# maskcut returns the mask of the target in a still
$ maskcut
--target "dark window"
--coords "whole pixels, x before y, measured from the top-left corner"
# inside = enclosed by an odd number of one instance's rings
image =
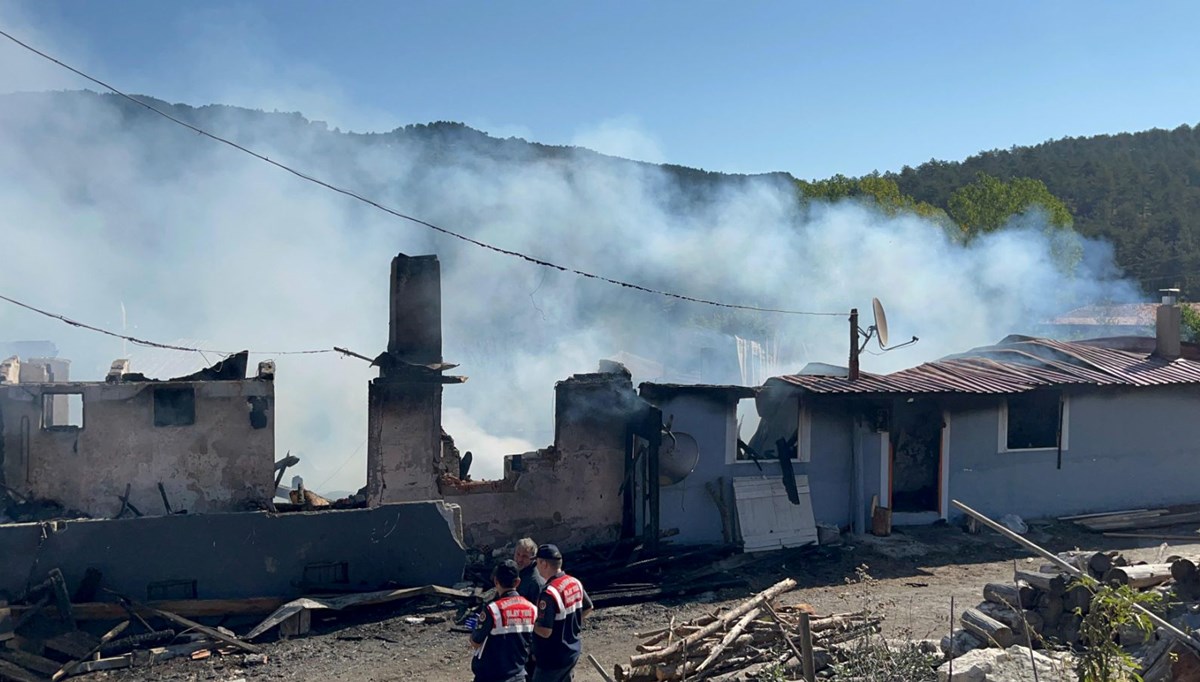
[[[349,583],[348,562],[322,562],[309,564],[304,567],[303,576],[305,585],[309,586],[332,585],[345,584]]]
[[[59,430],[82,429],[84,424],[83,419],[83,393],[56,393],[42,395],[42,428],[46,430]]]
[[[1050,392],[1036,392],[1008,397],[1007,405],[1007,438],[1006,449],[1011,450],[1057,447],[1059,440],[1060,416],[1062,399],[1060,393]]]
[[[183,580],[171,580],[148,583],[147,588],[147,599],[151,601],[197,599],[197,580],[185,579]]]
[[[195,400],[194,389],[190,387],[184,388],[155,388],[154,393],[154,426],[185,426],[195,424]]]

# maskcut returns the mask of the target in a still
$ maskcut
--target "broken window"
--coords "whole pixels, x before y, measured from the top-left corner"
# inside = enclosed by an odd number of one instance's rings
[[[193,387],[171,388],[160,387],[154,389],[154,423],[155,427],[168,426],[185,426],[195,424],[195,395]]]
[[[73,393],[64,393],[42,394],[42,429],[49,430],[82,429],[84,423],[83,394],[79,392]]]
[[[1066,423],[1065,414],[1065,400],[1059,392],[1047,391],[1038,391],[1008,397],[1002,415],[1002,434],[1005,450],[1052,449],[1059,447],[1060,425],[1065,444]]]
[[[777,461],[779,441],[783,440],[790,460],[804,462],[810,461],[809,434],[811,426],[809,411],[794,401],[789,402],[789,408],[774,410],[771,419],[763,420],[758,413],[754,397],[739,401],[736,412],[736,437],[733,462]],[[795,421],[779,416],[790,412],[798,417]]]

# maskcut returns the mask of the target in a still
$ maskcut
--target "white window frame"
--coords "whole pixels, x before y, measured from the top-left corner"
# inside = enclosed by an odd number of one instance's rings
[[[791,461],[795,463],[809,463],[811,459],[811,439],[812,421],[810,409],[802,401],[798,401],[798,420],[797,457]],[[728,448],[727,464],[746,465],[754,466],[756,462],[752,459],[737,460],[737,447],[736,440],[738,436],[736,428],[736,411],[728,418],[732,421],[728,431],[732,434],[731,438],[732,442]],[[766,458],[760,458],[758,462],[769,463],[778,461],[776,457]]]
[[[1008,419],[1008,406],[1009,396],[1006,395],[1000,402],[999,407],[997,453],[1047,452],[1054,452],[1059,450],[1059,445],[1033,448],[1009,448],[1007,443]],[[1070,396],[1061,392],[1060,397],[1062,407],[1061,426],[1061,450],[1065,452],[1069,449],[1070,417]]]

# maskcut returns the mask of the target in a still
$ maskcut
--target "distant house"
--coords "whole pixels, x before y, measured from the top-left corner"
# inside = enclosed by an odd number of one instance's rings
[[[1155,331],[1157,303],[1126,303],[1111,305],[1091,305],[1077,308],[1052,318],[1041,325],[1040,333],[1053,338],[1068,339],[1079,339],[1121,336],[1140,336],[1153,335]],[[1195,311],[1200,313],[1200,303],[1183,303]]]
[[[960,516],[948,503],[956,498],[986,513],[1039,517],[1200,501],[1200,347],[1179,343],[1180,308],[1167,304],[1158,308],[1158,338],[1130,337],[1068,342],[1021,336],[888,375],[861,374],[856,380],[830,369],[773,378],[759,391],[758,408],[764,419],[750,444],[761,446],[798,432],[801,455],[795,469],[807,475],[816,521],[865,528],[873,498],[894,511],[894,523],[926,523]]]

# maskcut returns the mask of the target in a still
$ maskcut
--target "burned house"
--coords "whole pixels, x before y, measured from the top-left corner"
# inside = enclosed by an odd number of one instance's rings
[[[140,515],[158,515],[187,510],[198,513],[244,511],[274,496],[273,365],[263,362],[253,378],[246,378],[247,353],[240,353],[194,375],[158,382],[130,372],[128,361],[117,360],[105,381],[71,382],[66,375],[70,364],[61,359],[8,359],[0,368],[0,482],[18,499],[49,500],[88,516],[102,518],[137,509]]]
[[[127,362],[117,361],[104,382],[68,382],[63,362],[7,360],[0,368],[0,514],[29,521],[0,524],[0,600],[23,594],[56,568],[73,590],[89,573],[102,576],[103,586],[138,600],[294,597],[312,590],[360,591],[398,585],[452,584],[461,578],[465,560],[458,509],[439,500],[320,506],[274,503],[278,482],[291,458],[274,461],[274,363],[259,363],[255,376],[247,377],[247,353],[239,353],[193,375],[158,381],[131,372]]]
[[[658,534],[650,493],[635,489],[655,459],[663,425],[660,412],[636,394],[629,372],[618,363],[604,362],[596,373],[574,375],[556,384],[554,444],[537,451],[505,456],[503,478],[489,481],[468,481],[451,439],[441,431],[441,398],[444,385],[464,382],[465,378],[443,374],[453,366],[442,359],[440,273],[437,257],[399,255],[392,262],[389,349],[375,360],[381,375],[370,384],[367,493],[372,504],[437,499],[450,503],[461,512],[464,543],[479,548],[502,546],[524,535],[552,539],[565,549],[649,533],[655,539]]]
[[[1198,501],[1200,482],[1196,461],[1200,453],[1200,434],[1193,416],[1200,402],[1200,347],[1180,343],[1180,309],[1169,298],[1157,309],[1157,337],[1124,337],[1068,342],[1013,335],[995,344],[887,375],[862,374],[856,378],[825,368],[769,380],[758,398],[764,420],[754,440],[771,443],[777,435],[801,431],[810,451],[799,468],[808,474],[816,520],[865,530],[873,503],[892,510],[894,524],[927,523],[958,516],[949,501],[956,498],[987,514],[1039,517]]]

